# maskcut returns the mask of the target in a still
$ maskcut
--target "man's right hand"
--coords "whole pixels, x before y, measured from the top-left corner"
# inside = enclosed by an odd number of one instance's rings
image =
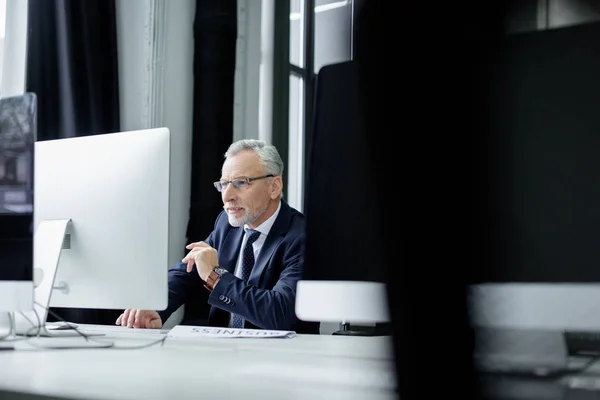
[[[127,309],[116,319],[116,325],[120,325],[126,327],[133,328],[154,329],[158,329],[162,328],[162,321],[159,315],[156,311],[150,310]]]

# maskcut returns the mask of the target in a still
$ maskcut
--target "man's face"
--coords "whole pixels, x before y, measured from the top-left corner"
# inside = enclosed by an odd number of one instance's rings
[[[266,178],[252,181],[244,187],[238,189],[232,184],[228,184],[226,188],[221,192],[224,208],[228,215],[228,219],[230,224],[235,227],[240,227],[247,224],[253,227],[258,225],[263,222],[263,218],[260,218],[267,209],[271,199],[278,197],[277,188],[273,185],[272,178]],[[230,181],[237,178],[253,178],[268,175],[263,166],[259,163],[259,159],[256,153],[252,151],[243,151],[223,162],[221,181]]]

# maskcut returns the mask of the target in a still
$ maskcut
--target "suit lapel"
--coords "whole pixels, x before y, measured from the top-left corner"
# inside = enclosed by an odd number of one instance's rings
[[[250,285],[259,286],[260,278],[275,250],[281,241],[289,226],[290,216],[290,207],[282,200],[279,213],[259,253],[248,281]]]
[[[219,263],[221,267],[226,269],[230,273],[234,274],[242,242],[244,230],[238,227],[230,229],[219,251]]]
[[[248,281],[250,285],[258,286],[259,281],[262,274],[267,264],[274,252],[274,251],[283,238],[280,234],[276,234],[271,231],[267,237],[265,242],[262,248],[259,253],[258,257],[255,261],[255,263]]]

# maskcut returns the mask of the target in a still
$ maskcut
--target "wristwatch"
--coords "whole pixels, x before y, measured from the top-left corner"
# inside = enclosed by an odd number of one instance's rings
[[[212,292],[215,286],[221,277],[224,273],[227,273],[227,270],[218,266],[215,266],[209,275],[204,286],[206,288],[210,291]]]

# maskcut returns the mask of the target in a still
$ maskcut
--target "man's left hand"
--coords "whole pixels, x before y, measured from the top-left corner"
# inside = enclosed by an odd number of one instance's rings
[[[218,255],[217,250],[213,248],[202,240],[201,242],[191,243],[185,247],[191,251],[182,260],[182,262],[187,263],[187,273],[191,272],[195,263],[199,275],[202,280],[206,281],[211,272],[218,264]]]

